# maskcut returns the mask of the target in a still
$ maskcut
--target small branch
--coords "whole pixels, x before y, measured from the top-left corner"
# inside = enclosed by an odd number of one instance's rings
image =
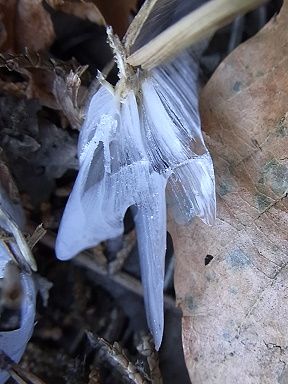
[[[103,353],[103,357],[125,377],[126,377],[134,384],[147,384],[147,382],[141,375],[135,366],[128,358],[119,344],[115,341],[112,345],[103,339],[99,337],[95,337],[91,332],[87,332],[88,339],[90,343],[93,348],[97,349]]]
[[[7,355],[1,350],[0,351],[0,370],[4,370],[8,372],[15,381],[16,383],[21,384],[44,384],[46,383],[30,372],[27,371],[23,369],[17,364]]]
[[[236,16],[247,12],[255,8],[268,0],[212,0],[200,7],[183,18],[172,26],[168,28],[127,58],[127,62],[132,66],[140,66],[145,69],[151,69],[172,58],[188,47],[213,33],[218,29],[229,23]]]
[[[76,264],[80,266],[88,269],[101,275],[105,276],[109,279],[117,283],[123,287],[139,296],[143,297],[143,289],[141,283],[137,279],[125,272],[121,271],[113,274],[109,273],[109,270],[106,263],[102,261],[106,259],[102,249],[98,246],[93,249],[93,251],[83,251],[72,261]],[[56,236],[52,232],[48,230],[45,236],[39,241],[50,248],[54,249]],[[164,303],[166,307],[171,309],[175,308],[175,301],[169,295],[164,295]],[[29,228],[33,227],[31,224]]]
[[[136,243],[136,235],[134,230],[124,236],[123,246],[121,250],[117,252],[115,260],[111,261],[108,265],[108,269],[110,274],[114,274],[120,271],[121,270],[131,251],[135,245]]]

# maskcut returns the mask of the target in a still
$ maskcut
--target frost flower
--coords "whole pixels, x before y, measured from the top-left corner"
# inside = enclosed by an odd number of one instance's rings
[[[126,210],[131,206],[134,213],[148,325],[154,337],[156,349],[160,347],[163,331],[163,287],[166,244],[166,204],[170,207],[176,221],[180,223],[189,222],[194,216],[198,216],[207,223],[211,223],[215,215],[214,177],[212,161],[202,138],[198,111],[197,74],[198,67],[189,54],[184,54],[174,61],[149,72],[128,70],[118,57],[118,66],[120,70],[120,79],[115,88],[103,80],[100,88],[91,101],[79,139],[78,153],[80,164],[80,170],[65,210],[60,227],[56,244],[56,253],[59,258],[65,260],[71,258],[84,249],[95,246],[102,241],[116,237],[123,233],[123,220]]]

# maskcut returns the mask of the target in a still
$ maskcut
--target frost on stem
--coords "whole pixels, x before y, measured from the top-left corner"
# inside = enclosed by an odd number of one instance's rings
[[[103,80],[102,85],[91,101],[83,127],[80,133],[78,148],[80,170],[65,210],[60,227],[56,244],[56,253],[59,259],[69,259],[84,249],[95,246],[102,241],[116,237],[123,233],[123,220],[126,210],[131,206],[134,213],[148,325],[154,337],[156,349],[160,347],[163,331],[163,287],[166,244],[166,204],[170,207],[176,221],[180,223],[187,223],[197,216],[207,223],[212,223],[215,215],[214,175],[212,161],[203,140],[198,111],[198,98],[197,87],[198,65],[187,52],[172,62],[148,72],[138,71],[129,74],[128,78],[120,73],[120,79],[115,89]]]

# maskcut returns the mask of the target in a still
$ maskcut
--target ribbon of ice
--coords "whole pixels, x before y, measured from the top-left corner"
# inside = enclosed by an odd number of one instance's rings
[[[4,331],[0,329],[0,350],[4,352],[14,361],[18,362],[24,353],[26,346],[32,334],[34,327],[35,309],[36,293],[33,278],[30,272],[31,268],[35,270],[36,266],[35,262],[23,235],[20,230],[24,225],[24,214],[21,208],[18,204],[11,201],[0,184],[0,227],[7,232],[13,234],[15,241],[8,242],[15,255],[27,267],[22,269],[20,276],[23,293],[21,305],[21,323],[19,328],[14,330]],[[2,241],[0,243],[0,280],[4,277],[6,268],[11,260],[11,256],[7,248]],[[0,384],[5,383],[9,376],[8,372],[0,370]]]
[[[156,349],[160,347],[163,331],[163,288],[166,242],[166,204],[170,207],[177,222],[185,223],[198,216],[207,223],[212,223],[215,215],[214,174],[211,159],[203,140],[198,111],[198,96],[197,87],[198,65],[188,53],[183,54],[174,61],[149,72],[129,68],[121,52],[116,48],[110,31],[110,41],[116,52],[120,80],[114,88],[102,78],[101,87],[92,98],[83,127],[80,134],[78,150],[80,165],[80,170],[65,210],[60,227],[56,244],[56,253],[59,259],[69,259],[84,249],[95,246],[102,241],[116,237],[123,233],[123,218],[127,209],[133,207],[137,237],[148,325],[154,337]]]

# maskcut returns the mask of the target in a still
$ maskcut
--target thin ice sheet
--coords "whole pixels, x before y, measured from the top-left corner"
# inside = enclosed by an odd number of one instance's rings
[[[202,137],[198,109],[197,84],[197,64],[185,53],[175,61],[154,70],[150,74],[138,72],[130,82],[136,84],[121,98],[109,83],[104,83],[91,100],[86,119],[80,135],[78,149],[80,164],[80,170],[63,216],[56,243],[56,253],[59,259],[69,259],[84,249],[94,246],[105,240],[119,236],[123,231],[123,219],[127,208],[133,207],[138,243],[142,279],[148,324],[154,337],[156,349],[160,347],[163,331],[163,288],[166,242],[166,192],[169,203],[177,221],[184,223],[197,216],[209,223],[213,222],[215,211],[214,177],[212,162]]]

